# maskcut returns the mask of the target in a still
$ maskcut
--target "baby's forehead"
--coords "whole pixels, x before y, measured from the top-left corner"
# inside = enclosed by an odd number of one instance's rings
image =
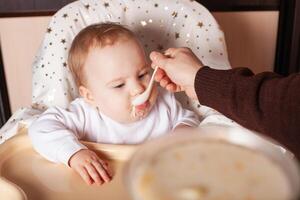
[[[125,40],[121,40],[116,42],[112,44],[102,45],[94,45],[89,48],[88,54],[86,60],[92,59],[101,62],[101,61],[105,63],[114,63],[112,62],[118,63],[122,65],[127,63],[128,62],[132,63],[139,64],[139,65],[144,63],[148,60],[146,57],[144,49],[136,39],[127,39]]]
[[[109,77],[123,76],[127,76],[138,73],[144,69],[151,68],[147,58],[145,56],[144,52],[139,48],[133,47],[135,46],[120,43],[119,45],[117,44],[112,45],[103,47],[97,47],[90,49],[89,54],[87,57],[84,68],[87,76],[87,78],[95,76],[103,77],[105,79]]]

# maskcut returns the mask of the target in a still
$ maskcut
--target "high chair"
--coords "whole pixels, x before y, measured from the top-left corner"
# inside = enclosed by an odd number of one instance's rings
[[[100,187],[86,186],[74,172],[66,167],[48,162],[35,153],[26,134],[26,130],[30,123],[50,106],[58,106],[66,108],[70,102],[78,96],[78,91],[67,63],[67,56],[72,40],[80,30],[91,24],[110,21],[119,23],[134,31],[141,41],[148,55],[153,50],[163,51],[170,47],[190,47],[204,64],[217,69],[229,69],[230,65],[228,59],[224,35],[217,22],[207,9],[195,1],[191,0],[159,0],[155,1],[147,0],[80,0],[66,5],[53,16],[45,34],[44,39],[36,55],[32,68],[33,77],[32,84],[32,104],[15,112],[5,125],[1,128],[0,147],[0,199],[26,199],[26,195],[30,199],[82,199],[89,195],[87,199],[130,199],[121,183],[121,170],[123,161],[127,159],[134,150],[135,146],[123,145],[107,145],[91,143],[85,143],[96,151],[100,151],[111,159],[116,170],[116,176],[112,182]],[[178,100],[186,107],[193,109],[204,119],[216,112],[212,109],[202,105],[198,102],[190,100],[184,95],[179,95]]]

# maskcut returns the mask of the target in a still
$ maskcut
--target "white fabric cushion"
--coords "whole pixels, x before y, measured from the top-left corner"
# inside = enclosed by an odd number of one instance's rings
[[[209,11],[195,1],[185,0],[162,0],[158,1],[144,0],[114,0],[110,1],[92,0],[80,0],[72,3],[64,7],[54,15],[50,23],[46,34],[33,66],[33,102],[39,108],[43,109],[53,105],[66,107],[78,94],[73,78],[67,66],[67,56],[69,48],[73,39],[80,30],[91,24],[108,21],[117,22],[128,27],[137,34],[148,53],[152,50],[160,50],[172,47],[188,46],[195,52],[197,56],[203,60],[204,64],[217,68],[225,69],[229,68],[229,66],[223,32],[220,30],[219,26]]]

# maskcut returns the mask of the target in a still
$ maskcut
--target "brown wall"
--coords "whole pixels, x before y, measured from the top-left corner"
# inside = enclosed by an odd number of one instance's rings
[[[229,56],[231,63],[233,67],[240,66],[245,66],[250,68],[257,72],[268,70],[269,71],[273,70],[276,44],[278,16],[278,12],[274,11],[270,12],[225,12],[221,13],[217,12],[213,14],[223,29],[225,33]],[[0,18],[0,38],[7,81],[12,112],[23,106],[28,106],[31,102],[31,65],[42,39],[49,21],[51,17],[26,17],[22,18]]]
[[[276,46],[278,23],[279,11],[270,11],[268,12],[238,12],[214,13],[215,17],[221,26],[225,34],[226,39],[229,58],[233,67],[249,67],[256,73],[264,71],[273,71],[274,65]]]

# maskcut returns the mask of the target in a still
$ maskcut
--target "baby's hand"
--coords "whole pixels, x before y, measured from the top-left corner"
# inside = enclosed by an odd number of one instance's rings
[[[74,169],[83,179],[88,185],[95,183],[98,185],[100,185],[105,182],[109,182],[110,181],[112,176],[112,172],[107,163],[99,158],[96,153],[90,150],[86,149],[82,150],[81,150],[76,153],[70,158],[69,163],[70,167]]]

